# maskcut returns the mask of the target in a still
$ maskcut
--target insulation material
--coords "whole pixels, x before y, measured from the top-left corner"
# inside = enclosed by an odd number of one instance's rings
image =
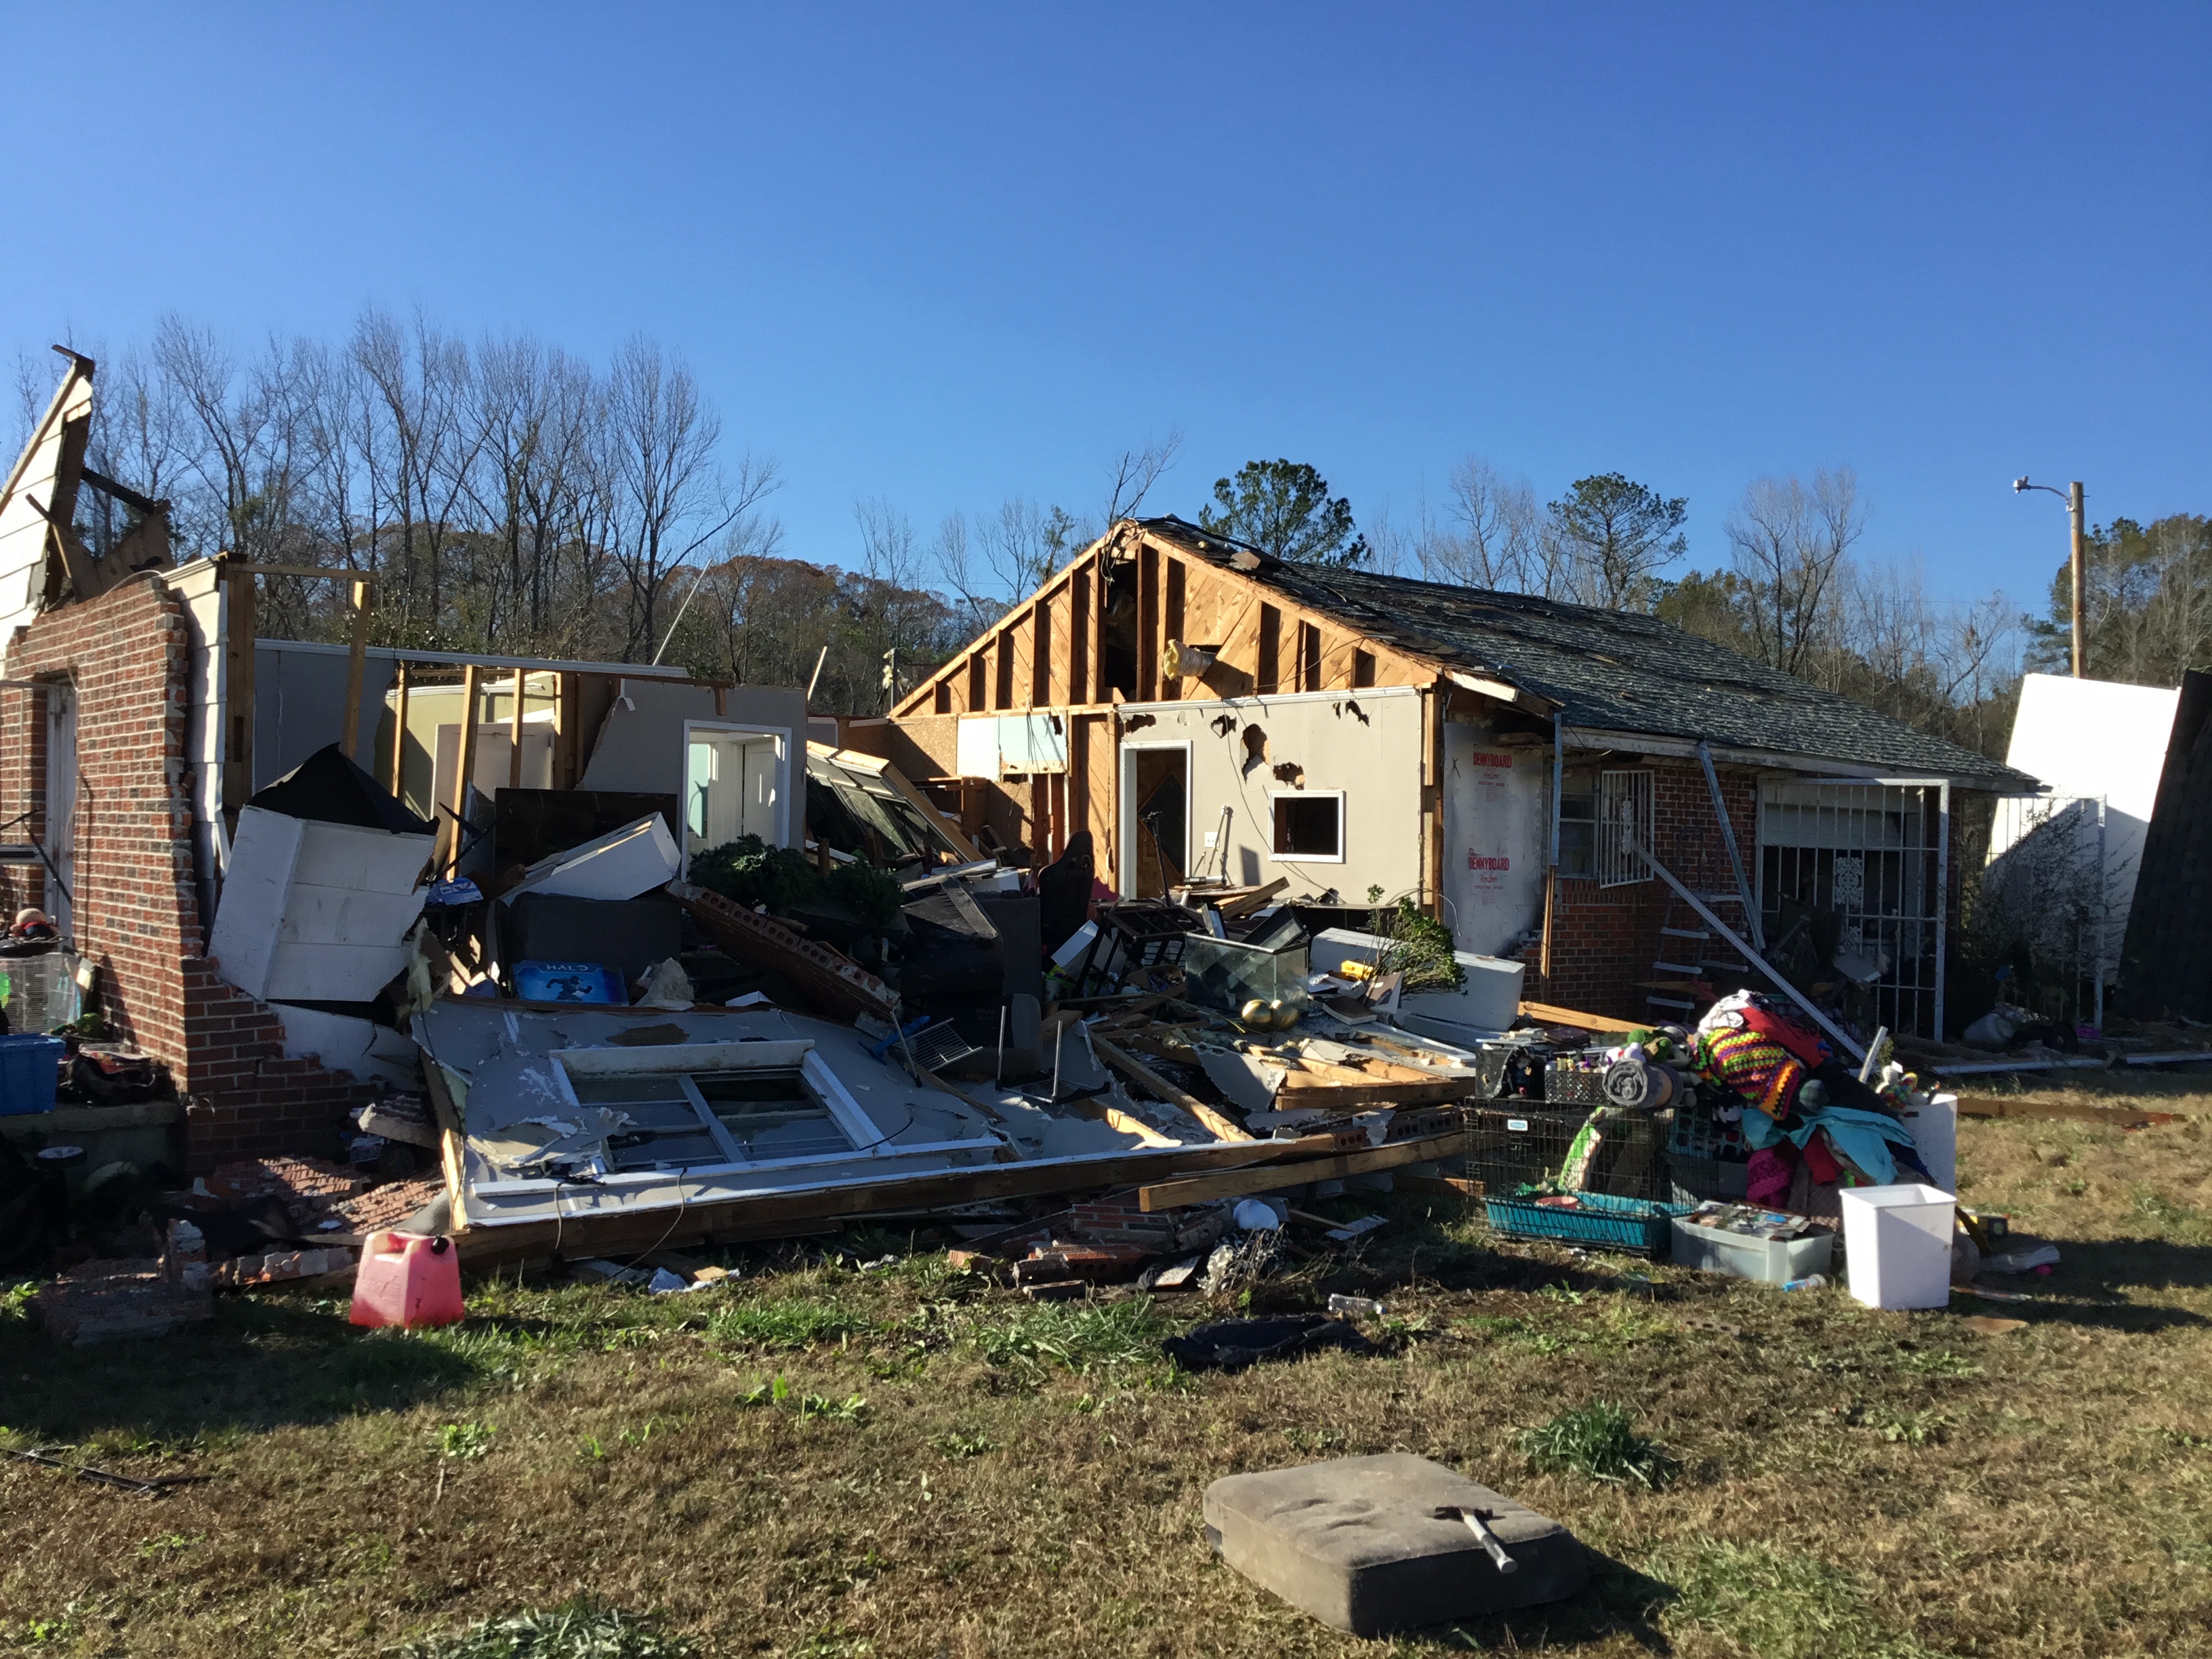
[[[230,870],[209,944],[225,980],[257,998],[303,1001],[368,1001],[405,968],[408,956],[402,939],[421,912],[424,894],[415,884],[432,855],[434,837],[305,820],[248,805],[240,812]]]
[[[1443,726],[1444,848],[1443,884],[1455,943],[1460,949],[1491,958],[1504,954],[1540,921],[1547,863],[1550,767],[1548,753],[1497,744],[1489,726],[1454,720]],[[1432,1018],[1455,1018],[1432,1011]]]

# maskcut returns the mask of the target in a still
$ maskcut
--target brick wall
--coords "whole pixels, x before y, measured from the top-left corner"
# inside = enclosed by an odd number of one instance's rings
[[[7,678],[73,682],[77,697],[78,792],[74,842],[73,928],[77,950],[99,966],[98,998],[116,1033],[160,1059],[187,1101],[188,1157],[195,1171],[234,1157],[331,1152],[344,1110],[373,1092],[347,1074],[285,1057],[276,1012],[222,981],[207,957],[191,856],[191,781],[185,756],[189,642],[181,606],[159,582],[140,578],[93,600],[54,610],[17,634],[7,653]],[[46,831],[47,692],[0,690],[0,820],[29,814],[5,839],[42,840]],[[52,908],[44,870],[0,866],[0,905]]]
[[[1680,1020],[1681,1011],[1651,1006],[1648,981],[1681,977],[1654,971],[1655,961],[1685,959],[1679,952],[1694,941],[1662,941],[1672,890],[1655,877],[1646,881],[1603,889],[1590,878],[1560,881],[1553,914],[1552,974],[1540,975],[1541,945],[1531,944],[1518,954],[1528,965],[1523,993],[1530,999],[1639,1023],[1662,1017]],[[1698,763],[1654,759],[1647,767],[1654,774],[1653,850],[1662,863],[1694,891],[1732,890],[1733,880],[1708,785]],[[1755,773],[1723,769],[1718,775],[1738,848],[1755,890],[1758,784]],[[1674,926],[1703,926],[1677,901]],[[1725,921],[1737,926],[1736,907],[1716,907]]]

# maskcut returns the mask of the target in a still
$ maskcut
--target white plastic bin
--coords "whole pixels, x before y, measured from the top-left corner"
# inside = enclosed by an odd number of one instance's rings
[[[1933,1184],[1947,1192],[1956,1194],[1956,1164],[1958,1098],[1954,1094],[1937,1093],[1931,1097],[1928,1106],[1902,1109],[1899,1115],[1913,1138],[1919,1157],[1929,1173]]]
[[[1840,1197],[1850,1291],[1854,1298],[1869,1306],[1889,1310],[1939,1308],[1948,1304],[1955,1197],[1924,1184],[1843,1189]]]
[[[1674,1220],[1672,1260],[1676,1266],[1778,1285],[1829,1271],[1835,1235],[1823,1229],[1793,1240],[1768,1240],[1696,1224],[1687,1217]]]

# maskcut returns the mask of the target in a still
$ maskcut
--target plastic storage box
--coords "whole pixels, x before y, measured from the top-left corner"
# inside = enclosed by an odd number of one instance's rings
[[[1832,1262],[1834,1233],[1822,1230],[1790,1240],[1767,1240],[1695,1224],[1686,1217],[1674,1221],[1672,1260],[1674,1265],[1767,1283],[1782,1284],[1827,1271]]]
[[[51,1112],[55,1108],[59,1068],[68,1046],[62,1039],[35,1035],[0,1036],[0,1115],[15,1115]]]
[[[1955,1206],[1954,1195],[1919,1183],[1845,1189],[1840,1194],[1850,1291],[1854,1298],[1867,1305],[1888,1310],[1939,1308],[1948,1303]]]

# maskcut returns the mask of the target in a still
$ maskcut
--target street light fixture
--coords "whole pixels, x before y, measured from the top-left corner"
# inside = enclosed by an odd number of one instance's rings
[[[2059,496],[2068,503],[2071,520],[2072,673],[2075,678],[2086,678],[2086,631],[2085,610],[2086,555],[2083,483],[2076,480],[2063,492],[2053,486],[2033,483],[2023,476],[2014,482],[2015,494],[2037,489]]]

